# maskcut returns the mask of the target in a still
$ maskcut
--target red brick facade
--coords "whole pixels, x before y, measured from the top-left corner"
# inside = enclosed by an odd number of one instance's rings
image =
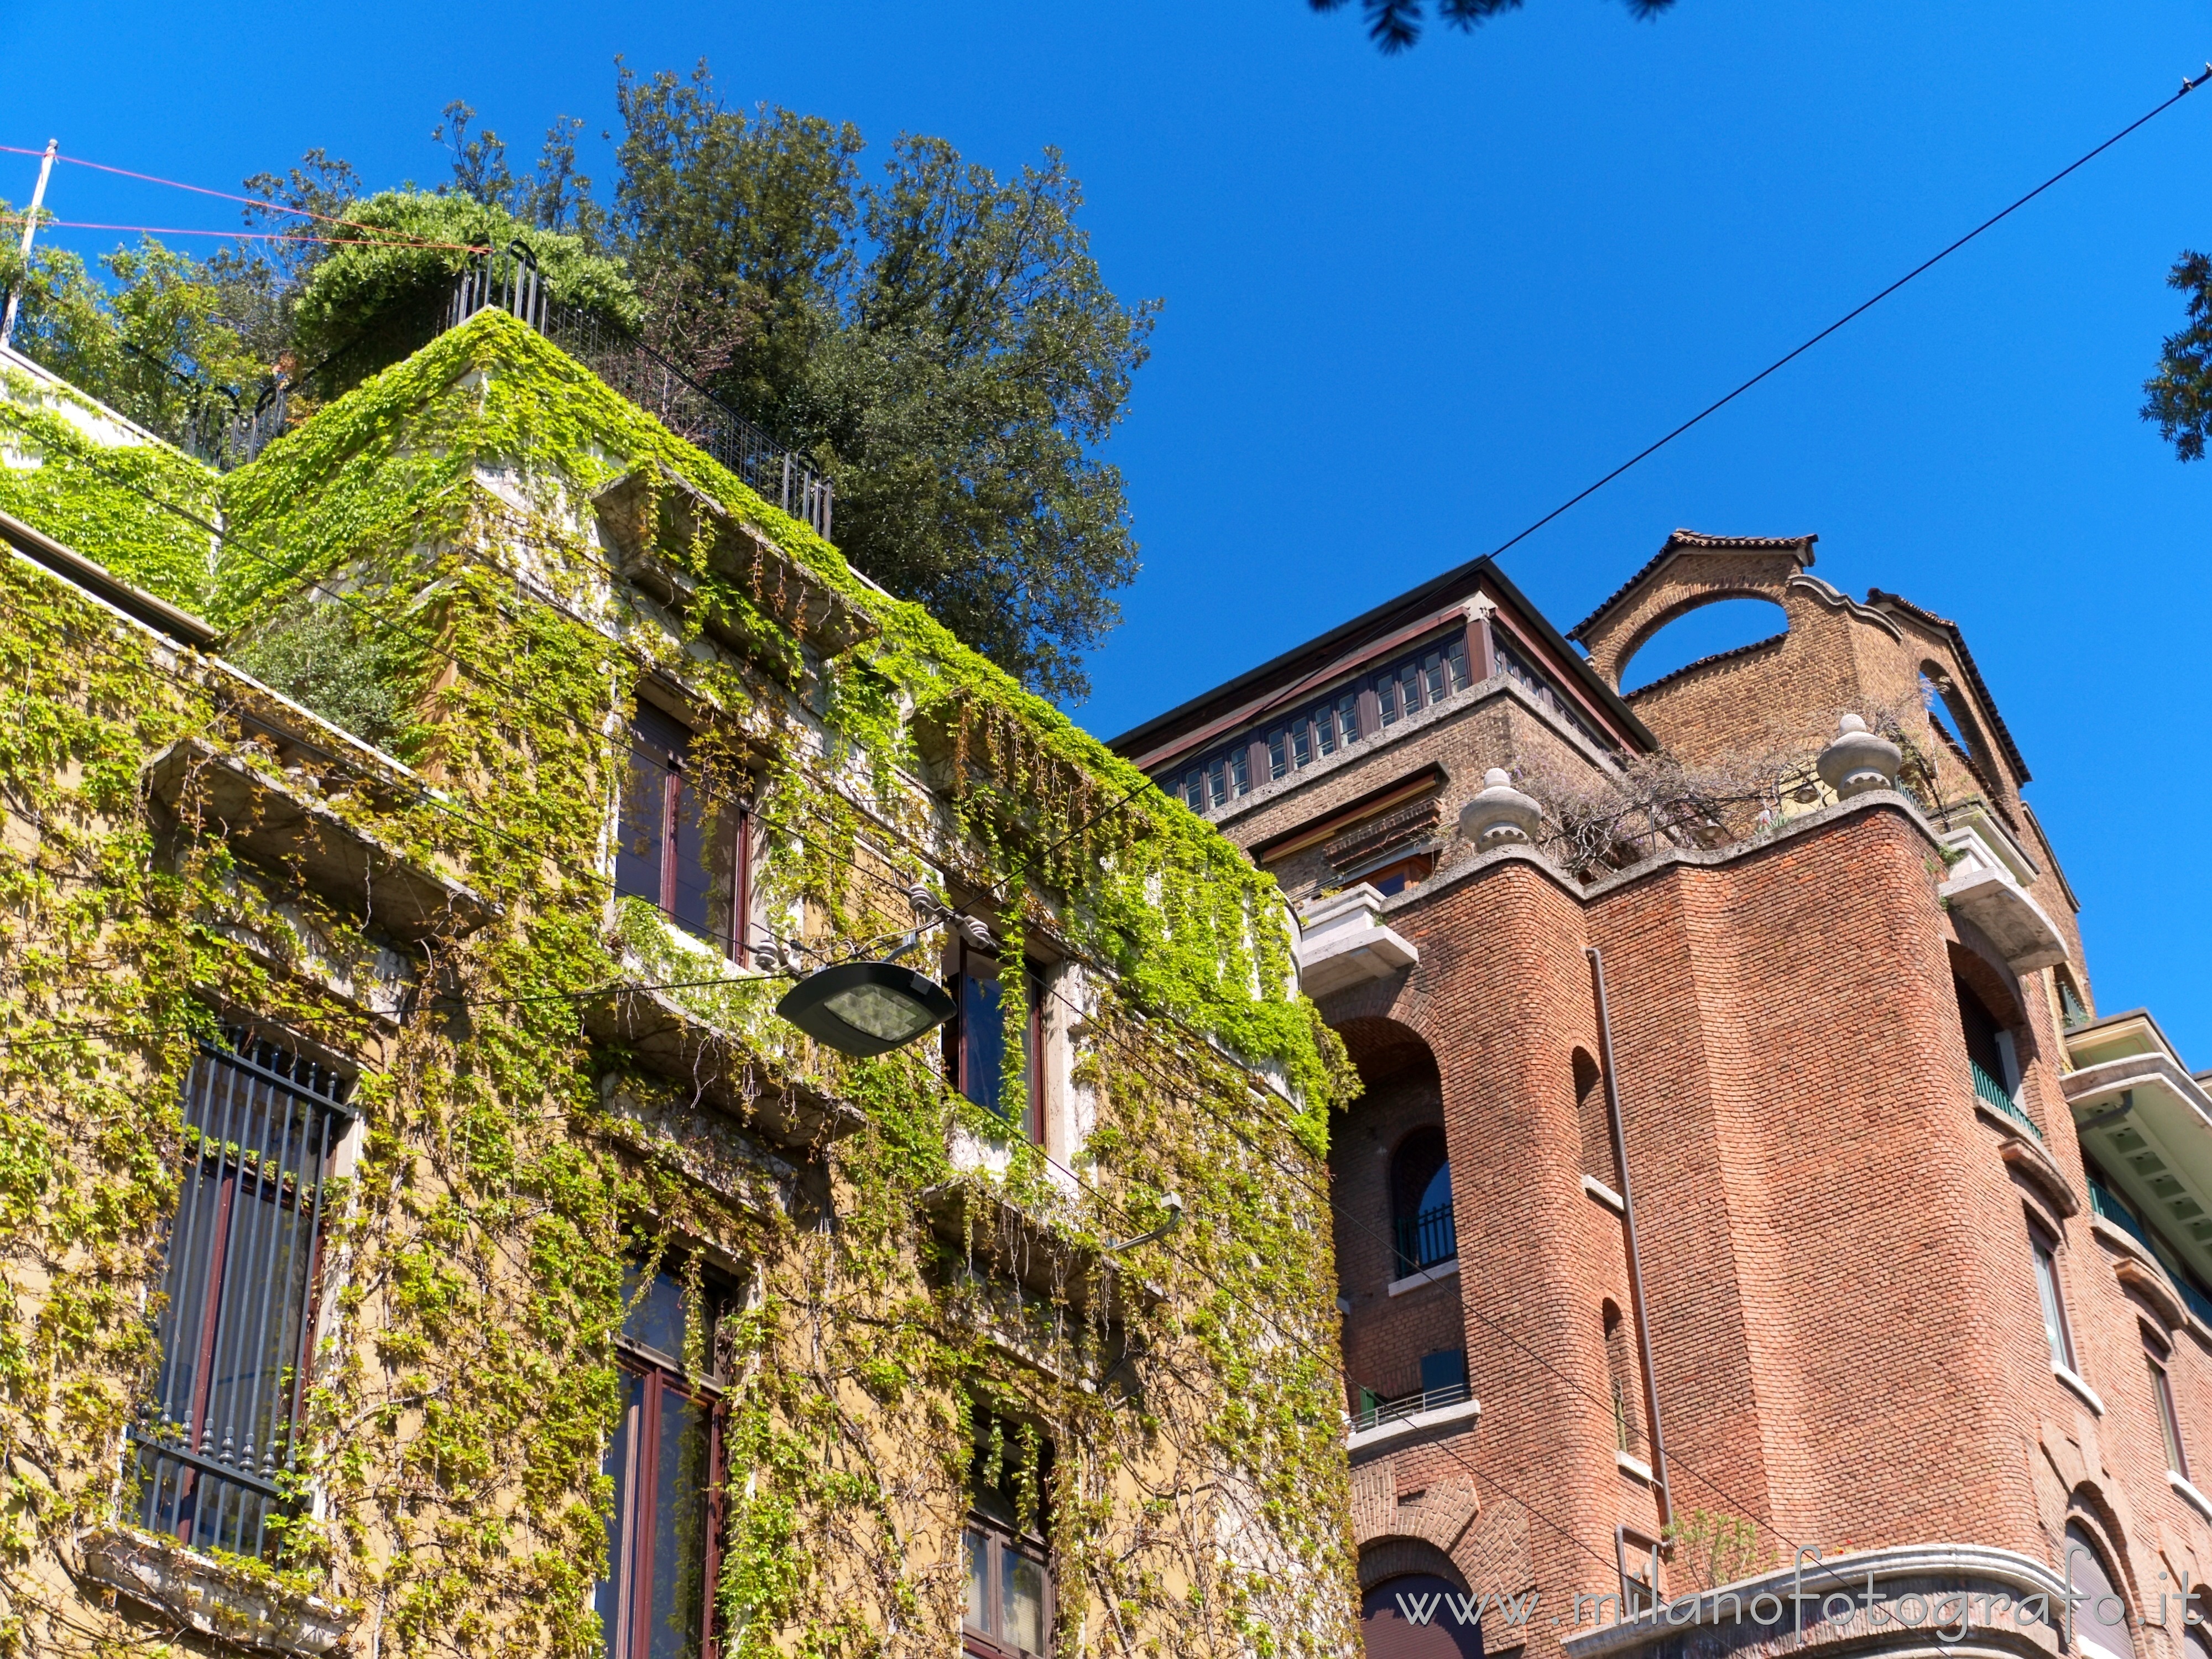
[[[1429,872],[1382,899],[1372,920],[1419,958],[1320,995],[1370,1085],[1336,1133],[1332,1164],[1362,1583],[1431,1573],[1480,1594],[1540,1592],[1534,1617],[1482,1616],[1486,1647],[1595,1655],[1690,1643],[1686,1632],[1577,1616],[1576,1596],[1626,1595],[1622,1564],[1698,1511],[1756,1522],[1759,1544],[1724,1564],[1719,1578],[1907,1598],[1898,1618],[1793,1603],[1782,1626],[1747,1616],[1698,1637],[1700,1652],[1835,1642],[1895,1651],[2060,1650],[2062,1638],[2018,1603],[2063,1590],[2069,1538],[2091,1540],[2127,1608],[2118,1629],[2081,1612],[2072,1644],[2183,1658],[2180,1589],[2212,1567],[2212,1509],[2170,1465],[2149,1361],[2169,1378],[2183,1453],[2212,1462],[2212,1336],[2186,1167],[2205,1147],[2177,1149],[2171,1118],[2114,1108],[2069,1049],[2097,1038],[2070,893],[2021,792],[2028,775],[1955,628],[1888,594],[1854,602],[1808,574],[1813,544],[1678,536],[1577,633],[1595,676],[1547,657],[1551,701],[1503,672],[1473,680],[1390,731],[1207,810],[1304,901],[1357,878],[1328,850],[1358,846],[1359,802],[1428,826]],[[1619,767],[1644,746],[1693,765],[1823,748],[1846,713],[1886,717],[1925,763],[1917,784],[1822,799],[1745,842],[1678,848],[1575,878],[1537,843],[1480,850],[1455,832],[1488,768]],[[1689,607],[1740,593],[1774,599],[1788,617],[1783,637],[1692,665],[1621,702],[1605,694],[1644,638]],[[1456,1267],[1412,1284],[1395,1249],[1391,1156],[1410,1133],[1441,1125],[1449,1148]],[[1408,598],[1430,613],[1452,601],[1535,650],[1558,637],[1484,566]],[[1224,702],[1202,699],[1121,740],[1159,776],[1222,733]],[[1958,876],[1996,853],[2005,903],[2048,922],[2043,957],[1986,932]],[[1463,1346],[1471,1404],[1359,1419],[1360,1408],[1419,1392],[1422,1355]],[[1660,1592],[1680,1599],[1716,1576],[1687,1539],[1663,1553]],[[1358,646],[1342,629],[1279,671],[1301,699],[1328,690],[1327,652]],[[1941,1638],[1914,1607],[1957,1592],[1984,1598],[1970,1634]],[[2054,1364],[2032,1240],[2050,1250],[2070,1364]],[[2094,1134],[2111,1206],[2157,1212],[2158,1249],[2142,1223],[2094,1214],[2085,1149]],[[1227,689],[1257,732],[1279,713],[1251,676]],[[2166,1157],[2126,1169],[2135,1123]],[[1801,1547],[1841,1565],[1791,1579]],[[1642,1320],[1622,1210],[1632,1201]],[[1969,1037],[1960,987],[1994,1034]],[[1601,1026],[1593,969],[1601,963],[1610,1031]],[[1403,1626],[1370,1624],[1378,1654]],[[1589,731],[1634,736],[1607,754]],[[2060,984],[2082,1005],[2063,1028]],[[1626,1176],[1611,1142],[1616,1093]]]

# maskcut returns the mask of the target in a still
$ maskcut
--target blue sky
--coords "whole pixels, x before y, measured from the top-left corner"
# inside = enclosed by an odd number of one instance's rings
[[[86,1],[0,9],[0,52],[11,65],[0,138],[220,187],[325,144],[378,184],[442,175],[428,131],[455,96],[526,153],[556,113],[611,126],[614,55],[646,71],[709,58],[726,94],[854,120],[879,149],[902,129],[935,133],[1001,172],[1056,144],[1085,184],[1094,246],[1116,291],[1167,302],[1127,424],[1107,452],[1126,471],[1146,565],[1078,717],[1108,737],[1438,570],[1485,551],[2148,106],[2212,55],[2212,15],[2172,0],[2125,4],[1686,0],[1649,24],[1608,0],[1538,0],[1469,35],[1439,30],[1405,58],[1381,58],[1349,15],[1316,17],[1299,1],[659,5],[139,5]],[[2163,274],[2183,246],[2212,245],[2209,87],[1692,434],[1515,550],[1507,568],[1566,627],[1682,525],[1723,533],[1820,533],[1819,574],[1853,592],[1891,587],[1960,623],[2037,779],[2029,790],[2081,899],[2100,1007],[2151,1005],[2192,1065],[2212,1066],[2211,889],[2186,851],[2212,814],[2212,778],[2200,759],[2212,583],[2203,560],[2212,465],[2179,465],[2136,415],[2157,343],[2179,317]],[[229,228],[224,205],[63,169],[50,204],[63,217]],[[25,198],[32,164],[0,155],[0,197]]]

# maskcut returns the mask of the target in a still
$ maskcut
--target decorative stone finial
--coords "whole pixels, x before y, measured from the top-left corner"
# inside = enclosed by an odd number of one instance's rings
[[[1510,772],[1494,767],[1485,773],[1485,787],[1462,810],[1460,835],[1484,853],[1502,846],[1532,843],[1541,822],[1541,807],[1536,800],[1514,788]]]
[[[1817,773],[1841,800],[1876,789],[1893,789],[1903,756],[1899,747],[1869,731],[1866,720],[1856,713],[1845,713],[1839,718],[1838,736],[1821,751],[1815,762]]]

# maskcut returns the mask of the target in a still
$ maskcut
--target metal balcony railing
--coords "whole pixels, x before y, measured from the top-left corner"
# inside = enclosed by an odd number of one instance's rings
[[[1401,1278],[1455,1257],[1456,1247],[1452,1205],[1448,1201],[1411,1218],[1398,1218],[1395,1224],[1396,1278]]]
[[[1985,1103],[2019,1123],[2039,1141],[2043,1139],[2042,1133],[2002,1083],[1978,1063],[1969,1058],[1975,1094]]]
[[[1353,1422],[1354,1431],[1366,1431],[1385,1423],[1405,1419],[1420,1413],[1462,1403],[1470,1397],[1468,1384],[1457,1381],[1448,1385],[1386,1401],[1376,1399],[1363,1391],[1363,1409]]]
[[[599,380],[679,436],[708,453],[767,501],[811,526],[826,540],[832,538],[834,502],[831,482],[793,451],[777,444],[762,428],[736,413],[647,345],[598,316],[562,304],[551,298],[528,251],[518,241],[504,251],[478,254],[454,283],[441,327],[450,330],[486,308],[505,309],[589,368]]]
[[[2177,1269],[2146,1225],[2127,1204],[2093,1175],[2087,1180],[2092,1213],[2121,1228],[2145,1249],[2166,1270],[2167,1277],[2200,1321],[2212,1327],[2212,1296],[2208,1296],[2185,1271]]]

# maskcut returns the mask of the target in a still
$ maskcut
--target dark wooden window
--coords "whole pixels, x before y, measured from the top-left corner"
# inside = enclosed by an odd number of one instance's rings
[[[1045,1540],[1053,1451],[1048,1441],[1032,1436],[1036,1450],[1033,1468],[1018,1424],[976,1407],[976,1441],[969,1473],[971,1509],[963,1537],[968,1587],[963,1617],[964,1652],[994,1659],[1043,1655],[1050,1651],[1054,1609],[1050,1555]]]
[[[152,1399],[131,1431],[139,1486],[138,1524],[191,1546],[267,1559],[277,1554],[291,1510],[283,1481],[296,1470],[296,1429],[312,1355],[331,1166],[352,1119],[342,1108],[349,1085],[335,1072],[256,1035],[235,1028],[202,1048],[185,1081],[180,1191],[168,1245],[158,1332],[160,1358]]]
[[[2031,1224],[2029,1231],[2033,1267],[2039,1298],[2052,1365],[2070,1372],[2076,1370],[2056,1261],[2055,1245]]]
[[[699,1659],[715,1651],[714,1589],[720,1569],[724,1417],[716,1328],[733,1298],[711,1279],[696,1300],[688,1293],[679,1266],[664,1264],[651,1271],[634,1269],[624,1287],[629,1304],[617,1350],[623,1414],[603,1466],[614,1485],[614,1509],[605,1533],[610,1575],[594,1595],[611,1659]],[[697,1352],[705,1354],[704,1376],[686,1368],[693,1318],[705,1321]]]
[[[996,958],[963,945],[952,988],[957,1010],[945,1029],[947,1072],[956,1088],[973,1103],[1011,1121],[1013,1104],[1006,1098],[1007,1079],[1018,1076],[1027,1082],[1020,1127],[1028,1139],[1042,1146],[1044,1140],[1042,1008],[1045,994],[1042,975],[1027,963],[1027,1012],[1024,1032],[1018,1050],[1009,1048],[1004,1010],[1003,966]]]
[[[750,902],[748,813],[717,795],[710,799],[696,785],[690,732],[677,720],[649,705],[640,704],[629,730],[629,769],[623,796],[617,855],[616,890],[652,902],[679,926],[736,958],[743,957],[744,921]]]

